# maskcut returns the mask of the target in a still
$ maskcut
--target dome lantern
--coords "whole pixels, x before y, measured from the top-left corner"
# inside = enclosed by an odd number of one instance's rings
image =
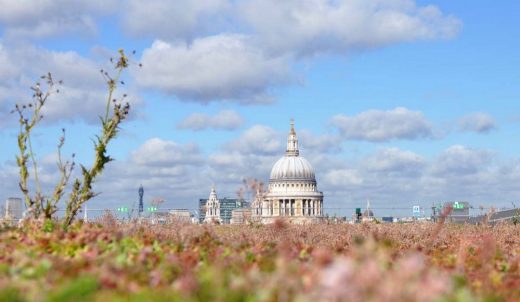
[[[299,156],[298,141],[294,127],[294,121],[295,120],[291,119],[291,128],[288,136],[287,143],[286,156]]]

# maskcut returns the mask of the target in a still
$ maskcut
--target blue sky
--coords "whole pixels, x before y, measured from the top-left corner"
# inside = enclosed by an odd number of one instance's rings
[[[517,138],[520,131],[520,43],[519,4],[515,1],[488,2],[380,0],[233,1],[229,0],[129,1],[45,1],[40,3],[0,0],[0,141],[0,198],[19,195],[14,157],[16,153],[16,119],[8,113],[15,103],[30,98],[29,85],[47,70],[64,81],[63,94],[54,99],[35,138],[46,187],[56,178],[53,161],[56,141],[62,126],[68,130],[65,154],[77,153],[79,162],[88,164],[92,155],[90,139],[96,134],[96,117],[103,109],[104,86],[98,72],[119,49],[136,50],[135,63],[127,73],[123,90],[131,96],[132,116],[109,151],[115,158],[95,188],[103,193],[92,201],[92,207],[111,208],[135,201],[139,184],[144,184],[146,201],[159,197],[166,199],[165,207],[194,208],[198,198],[206,197],[213,182],[220,196],[234,197],[244,178],[256,178],[267,182],[272,165],[283,153],[290,118],[294,118],[303,154],[316,169],[318,185],[325,195],[325,207],[344,215],[370,198],[373,207],[410,209],[379,212],[383,214],[408,215],[414,203],[428,208],[434,201],[467,200],[475,206],[509,207],[520,199],[520,143]]]

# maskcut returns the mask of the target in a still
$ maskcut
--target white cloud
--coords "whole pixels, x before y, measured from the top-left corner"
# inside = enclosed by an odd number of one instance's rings
[[[190,164],[199,163],[203,161],[197,145],[193,143],[184,145],[180,145],[172,141],[167,141],[157,138],[152,138],[148,140],[136,150],[132,152],[132,161],[140,165],[161,166],[173,166],[179,164]]]
[[[242,19],[254,29],[265,47],[276,53],[294,53],[298,56],[306,56],[324,53],[342,53],[385,46],[396,43],[417,40],[447,38],[457,35],[461,27],[461,22],[454,17],[444,15],[436,6],[417,6],[413,0],[379,0],[373,1],[351,0],[291,0],[287,1],[267,0],[251,0],[238,3]]]
[[[131,152],[129,159],[111,162],[102,177],[96,183],[94,189],[102,194],[93,201],[93,205],[99,207],[115,206],[114,202],[123,202],[127,204],[133,200],[137,200],[137,189],[141,183],[145,189],[145,203],[149,203],[152,199],[160,197],[166,200],[165,207],[188,208],[195,209],[198,198],[205,196],[211,182],[208,176],[207,161],[204,156],[200,153],[198,145],[193,143],[182,144],[172,141],[153,137]],[[203,185],[207,184],[207,190]]]
[[[341,169],[334,169],[329,171],[325,174],[321,184],[318,179],[318,184],[322,187],[343,188],[351,188],[354,186],[358,186],[362,185],[364,180],[362,175],[360,175],[359,171],[354,169],[345,169],[339,168]]]
[[[144,51],[142,59],[144,68],[134,75],[141,85],[174,95],[185,101],[207,102],[219,100],[225,100],[248,104],[255,103],[268,103],[273,101],[272,89],[292,83],[293,65],[302,58],[323,54],[346,54],[357,51],[382,47],[402,42],[429,39],[441,39],[456,36],[462,23],[454,17],[445,15],[436,6],[417,6],[413,0],[372,1],[348,0],[292,0],[286,1],[266,0],[249,0],[241,1],[219,0],[202,1],[188,0],[174,1],[156,0],[148,1],[132,0],[127,9],[122,11],[122,28],[131,34],[142,35],[156,39],[152,46]]]
[[[225,149],[230,150],[234,150],[244,154],[250,153],[255,154],[266,155],[283,154],[284,150],[285,144],[279,132],[269,127],[261,125],[256,125],[246,130],[238,139],[236,139],[225,145]]]
[[[467,131],[481,133],[487,133],[492,130],[496,129],[496,125],[495,121],[492,116],[486,113],[478,112],[467,115],[463,117],[459,121],[459,129],[463,131]]]
[[[3,45],[0,42],[0,66],[2,66],[2,71],[0,74],[0,85],[5,85],[8,80],[14,77],[16,77],[19,72],[15,62],[10,59],[10,55],[9,54]]]
[[[244,1],[216,0],[201,1],[191,0],[168,1],[164,0],[132,0],[127,2],[119,0],[103,0],[85,1],[73,0],[39,1],[37,5],[27,0],[16,1],[0,0],[0,24],[3,28],[5,38],[10,40],[29,37],[46,37],[74,33],[95,33],[102,17],[109,16],[120,24],[120,30],[131,35],[145,36],[156,40],[151,47],[145,50],[142,59],[144,68],[134,74],[142,86],[174,95],[185,101],[207,102],[225,100],[247,104],[273,102],[273,89],[293,83],[293,66],[301,57],[332,53],[344,54],[353,51],[380,47],[406,41],[443,38],[455,36],[460,28],[460,21],[444,14],[435,6],[418,6],[411,0],[374,1],[344,0],[307,0],[273,1],[248,0]],[[0,97],[6,94],[5,89],[0,86]]]
[[[63,80],[63,84],[56,86],[61,92],[51,96],[42,111],[45,123],[66,120],[71,121],[84,120],[88,122],[99,122],[98,116],[104,113],[107,99],[107,90],[105,81],[100,72],[100,64],[84,57],[73,51],[52,51],[24,44],[7,49],[0,44],[0,63],[6,62],[6,73],[0,76],[0,115],[6,116],[14,107],[15,103],[27,103],[31,101],[32,90],[29,89],[36,81],[40,81],[40,76],[51,72],[56,81]],[[131,92],[127,100],[133,107],[143,104],[137,92]],[[120,85],[118,96],[125,92],[125,87]],[[3,123],[7,122],[5,117]]]
[[[343,138],[353,140],[362,140],[378,142],[387,141],[395,139],[404,139],[413,140],[423,138],[429,138],[433,136],[432,132],[432,128],[429,122],[421,112],[400,107],[392,110],[385,111],[379,110],[371,110],[363,112],[355,116],[339,115],[334,116],[331,121],[333,126],[337,128]]]
[[[307,152],[328,153],[337,153],[342,150],[341,145],[341,139],[339,136],[326,134],[320,135],[316,135],[307,130],[303,129],[297,131],[299,142],[300,149]]]
[[[219,112],[213,116],[203,113],[194,113],[190,115],[180,122],[177,126],[177,128],[182,129],[191,129],[196,131],[213,128],[211,129],[233,130],[238,128],[244,123],[244,119],[234,110],[224,110]]]
[[[265,56],[262,51],[252,46],[248,37],[241,35],[232,35],[222,34],[198,39],[189,44],[183,43],[172,44],[158,40],[153,43],[151,47],[145,50],[141,59],[144,67],[134,74],[140,85],[150,88],[154,88],[167,93],[176,95],[182,99],[196,101],[204,103],[217,100],[227,100],[242,103],[267,103],[273,101],[269,91],[275,86],[287,83],[290,77],[288,61],[280,57],[273,58]]]
[[[363,164],[364,168],[370,171],[381,172],[393,172],[401,174],[412,174],[416,175],[420,173],[425,165],[425,161],[422,157],[415,153],[410,151],[404,151],[394,147],[386,148],[380,149],[374,154],[364,160]]]
[[[255,178],[263,181],[267,180],[272,166],[279,156],[278,154],[266,154],[261,152],[253,153],[245,153],[238,150],[234,151],[230,150],[225,152],[220,151],[209,156],[209,176],[213,181],[227,186],[228,190],[233,192],[239,188],[243,179],[251,179]]]
[[[375,153],[361,159],[343,161],[345,163],[326,166],[318,166],[322,171],[323,178],[317,180],[321,189],[329,196],[328,207],[342,207],[363,206],[367,198],[376,202],[376,207],[399,207],[404,204],[409,205],[421,195],[422,191],[421,180],[427,171],[428,162],[418,155],[410,151],[401,150],[397,148],[378,149]]]
[[[0,0],[0,22],[5,28],[4,34],[11,39],[16,39],[26,37],[38,38],[73,33],[95,33],[97,28],[96,23],[96,16],[103,15],[114,12],[117,6],[117,0],[95,0],[91,1],[71,0],[43,0],[36,2],[28,0]]]
[[[489,151],[476,150],[460,145],[455,145],[450,147],[441,153],[433,167],[433,173],[439,175],[445,176],[450,175],[458,176],[475,174],[482,169],[487,167],[490,162],[491,162],[492,156]]]
[[[325,53],[342,53],[385,46],[395,43],[418,40],[451,38],[459,33],[461,26],[461,21],[440,11],[437,7],[432,5],[422,6],[418,5],[412,0],[380,0],[372,1],[350,0],[291,0],[287,1],[265,0],[248,0],[242,1],[220,0],[199,1],[193,0],[180,0],[176,1],[156,0],[149,1],[133,0],[125,4],[126,9],[122,11],[122,29],[134,35],[145,36],[168,41],[190,40],[209,33],[222,32],[247,33],[252,34],[258,45],[272,53],[283,54],[291,53],[299,57]]]
[[[428,208],[433,203],[455,200],[466,200],[476,207],[481,204],[490,205],[509,206],[508,201],[517,199],[520,195],[513,188],[513,183],[518,181],[520,176],[519,161],[499,164],[493,160],[493,154],[483,150],[477,150],[458,145],[448,148],[432,159],[426,159],[413,152],[394,148],[381,149],[370,155],[359,160],[348,160],[342,165],[327,166],[318,180],[318,184],[328,197],[327,202],[328,207],[364,206],[365,199],[371,199],[373,207],[396,208],[394,214],[403,215],[403,211],[398,209],[410,207],[415,203]],[[392,210],[386,210],[385,214],[392,214]]]
[[[165,40],[173,40],[181,38],[192,38],[196,36],[200,33],[206,33],[214,30],[217,24],[224,22],[224,13],[231,8],[227,0],[178,0],[174,1],[162,0],[132,0],[124,3],[126,8],[123,11],[122,27],[124,31],[128,32],[133,35],[144,36]]]

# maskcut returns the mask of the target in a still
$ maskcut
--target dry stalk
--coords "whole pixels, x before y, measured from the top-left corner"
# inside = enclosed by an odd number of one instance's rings
[[[57,211],[59,202],[65,193],[75,165],[73,153],[71,160],[63,161],[61,151],[65,141],[65,129],[62,129],[62,135],[57,146],[58,152],[57,166],[61,177],[55,186],[51,197],[45,197],[42,192],[37,161],[32,145],[31,136],[34,128],[42,119],[41,111],[50,96],[60,91],[54,87],[62,82],[55,83],[50,73],[40,78],[45,81],[46,89],[42,88],[40,82],[31,87],[34,92],[32,102],[25,105],[16,105],[12,113],[18,113],[20,128],[18,138],[19,155],[17,157],[17,164],[20,170],[20,180],[19,185],[24,197],[28,211],[34,219],[42,216],[46,219],[52,219]],[[95,157],[90,169],[81,164],[81,177],[74,180],[69,197],[66,201],[66,212],[62,224],[64,229],[68,228],[75,218],[85,202],[97,195],[92,190],[93,182],[102,172],[108,162],[112,161],[111,157],[106,154],[108,145],[118,134],[120,124],[128,117],[130,106],[128,102],[123,103],[126,95],[119,99],[113,97],[118,85],[125,83],[120,80],[123,70],[129,66],[129,60],[123,50],[119,50],[119,58],[115,63],[116,75],[112,78],[106,71],[100,70],[106,81],[108,88],[108,94],[104,116],[100,117],[101,123],[101,134],[97,135],[94,144]],[[35,194],[31,196],[29,186],[29,165],[32,165],[32,173],[34,174]],[[32,110],[29,114],[26,110]]]
[[[128,117],[130,106],[128,102],[122,105],[122,101],[114,99],[113,95],[119,83],[124,84],[120,79],[123,70],[128,67],[128,59],[122,49],[118,52],[120,56],[115,67],[117,71],[114,78],[110,77],[108,73],[102,70],[101,71],[107,81],[108,93],[107,103],[104,117],[101,118],[102,131],[101,135],[97,135],[94,145],[95,153],[94,161],[91,167],[87,169],[85,166],[81,165],[82,178],[76,178],[73,184],[71,193],[67,202],[65,217],[63,223],[63,227],[66,228],[71,224],[85,202],[96,196],[92,189],[92,185],[96,178],[103,170],[106,164],[114,159],[106,154],[108,144],[116,137],[119,130],[119,125]],[[112,110],[109,109],[112,102],[113,104]]]
[[[33,213],[34,217],[38,217],[42,214],[44,198],[41,188],[38,165],[35,154],[33,150],[31,135],[34,128],[43,118],[41,111],[48,99],[52,94],[59,93],[59,89],[55,88],[56,84],[50,72],[40,78],[46,82],[47,90],[42,89],[41,84],[38,82],[30,88],[33,89],[32,102],[22,105],[16,104],[14,109],[11,113],[18,112],[20,129],[17,139],[20,154],[16,157],[18,166],[20,169],[20,179],[19,186],[23,194],[27,208]],[[31,196],[29,190],[29,160],[33,170],[36,192],[34,197]],[[33,110],[29,114],[25,110]]]

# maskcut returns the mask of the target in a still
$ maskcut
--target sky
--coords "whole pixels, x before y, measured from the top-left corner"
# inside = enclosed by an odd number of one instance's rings
[[[166,200],[162,207],[195,209],[199,198],[207,198],[214,183],[219,197],[236,197],[245,179],[256,179],[267,184],[273,163],[284,154],[290,118],[294,118],[302,156],[309,160],[315,170],[319,190],[323,190],[325,213],[350,216],[355,207],[364,207],[368,198],[376,215],[410,216],[414,205],[426,208],[445,201],[468,201],[476,209],[520,207],[520,39],[520,2],[510,0],[497,2],[479,1],[347,0],[175,0],[98,0],[86,1],[64,0],[0,0],[0,199],[20,195],[16,162],[18,123],[11,111],[15,105],[31,102],[31,86],[46,72],[63,81],[59,94],[49,99],[33,139],[44,189],[49,193],[58,176],[56,166],[56,148],[62,128],[66,129],[65,157],[74,153],[77,164],[90,165],[93,157],[92,139],[99,132],[99,118],[105,107],[106,87],[99,70],[112,70],[110,63],[120,49],[135,53],[118,91],[127,94],[131,107],[130,118],[123,124],[119,137],[110,144],[109,153],[115,160],[108,165],[93,189],[100,194],[88,203],[90,208],[113,209],[123,205],[133,206],[138,199],[137,188],[142,184],[145,190],[145,204],[157,199]]]

